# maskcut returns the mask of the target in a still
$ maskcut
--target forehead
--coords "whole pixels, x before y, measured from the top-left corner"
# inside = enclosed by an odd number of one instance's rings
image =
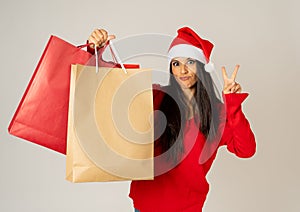
[[[175,57],[174,59],[173,57],[171,61],[177,61],[181,63],[183,63],[187,62],[187,61],[192,59],[193,60],[195,59],[188,57]]]

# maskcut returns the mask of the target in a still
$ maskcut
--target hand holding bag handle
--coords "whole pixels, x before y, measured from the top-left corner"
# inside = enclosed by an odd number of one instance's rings
[[[116,49],[115,48],[112,41],[110,40],[108,40],[105,44],[106,47],[108,45],[113,59],[115,63],[120,65],[125,74],[127,74],[127,73],[126,69],[119,56]],[[100,72],[99,71],[99,57],[97,48],[94,48],[95,53],[96,65],[96,73]],[[85,44],[87,45],[82,45],[84,46],[88,46],[91,44]],[[97,45],[95,44],[94,44],[95,46]]]

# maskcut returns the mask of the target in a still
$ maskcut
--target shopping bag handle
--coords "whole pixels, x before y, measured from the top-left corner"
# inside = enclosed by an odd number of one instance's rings
[[[120,64],[121,67],[125,74],[127,74],[127,70],[126,70],[124,65],[121,60],[115,47],[114,46],[112,41],[110,41],[112,40],[108,41],[108,43],[112,56],[114,59],[116,63]]]
[[[99,71],[99,67],[98,56],[98,52],[96,44],[94,44],[95,55],[96,63],[96,75]],[[87,47],[92,43],[88,43],[86,44],[85,44],[77,46],[77,48],[81,48],[79,49],[86,47]]]
[[[87,47],[92,43],[88,43],[86,44],[85,44],[77,46],[77,48],[81,48],[79,49],[86,47]]]
[[[119,56],[115,47],[114,46],[112,41],[110,40],[102,47],[104,48],[108,45],[113,59],[115,63],[119,64],[124,72],[126,75],[127,73],[127,71]],[[98,55],[98,51],[96,46],[94,43],[95,47],[95,51],[96,65],[96,73],[100,72],[99,71],[99,66]],[[88,46],[92,43],[89,43],[85,44],[82,45],[76,47],[78,48],[83,48]]]

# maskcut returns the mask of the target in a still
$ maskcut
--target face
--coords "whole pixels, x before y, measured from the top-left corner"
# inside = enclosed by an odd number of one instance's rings
[[[196,84],[197,80],[196,70],[197,70],[196,64],[196,60],[191,58],[175,57],[177,58],[173,58],[171,61],[172,72],[176,80],[183,90],[184,89],[193,89],[195,84]]]

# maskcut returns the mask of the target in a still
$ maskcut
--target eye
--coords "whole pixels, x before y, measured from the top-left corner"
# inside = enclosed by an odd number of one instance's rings
[[[195,64],[195,60],[189,59],[187,62],[188,65],[192,65]]]
[[[174,61],[170,64],[172,64],[172,66],[178,66],[179,64],[179,62],[178,61]]]

